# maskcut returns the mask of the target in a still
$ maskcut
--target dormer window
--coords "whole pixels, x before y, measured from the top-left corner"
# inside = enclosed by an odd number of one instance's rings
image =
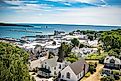
[[[112,59],[111,58],[110,63],[115,63],[115,61],[116,60]]]

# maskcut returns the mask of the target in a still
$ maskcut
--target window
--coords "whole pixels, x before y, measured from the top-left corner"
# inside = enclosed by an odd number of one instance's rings
[[[80,72],[80,76],[81,78],[81,74]]]
[[[59,64],[59,69],[61,69],[61,64]]]
[[[56,71],[54,71],[54,75],[56,75]]]
[[[45,67],[46,69],[46,64]]]
[[[56,67],[53,68],[56,70]]]
[[[66,76],[69,80],[70,78],[70,74],[71,73],[67,72]]]
[[[43,64],[41,66],[43,69]]]
[[[64,78],[64,75],[62,75],[62,78]]]
[[[49,71],[50,69],[50,67],[48,66]]]
[[[115,63],[115,61],[116,60],[112,59],[111,58],[110,63]]]

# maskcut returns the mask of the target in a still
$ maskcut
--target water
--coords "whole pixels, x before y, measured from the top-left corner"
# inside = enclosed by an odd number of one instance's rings
[[[8,37],[15,38],[21,38],[23,36],[30,36],[41,35],[45,34],[45,35],[49,34],[53,34],[54,32],[54,30],[63,31],[68,32],[66,33],[76,30],[90,30],[101,31],[105,31],[115,29],[121,29],[121,27],[113,26],[100,26],[86,25],[71,25],[57,24],[28,24],[26,25],[31,25],[34,27],[27,27],[13,26],[0,26],[0,38]],[[20,32],[20,30],[25,31],[25,30],[30,31],[38,32],[42,32],[43,33],[38,33],[24,32]],[[17,31],[9,31],[12,30],[19,30],[19,32]]]

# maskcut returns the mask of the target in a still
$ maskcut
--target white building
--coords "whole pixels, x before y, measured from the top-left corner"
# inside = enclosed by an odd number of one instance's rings
[[[69,65],[62,70],[60,76],[59,81],[77,81],[81,79],[88,71],[89,66],[83,58],[82,59]]]
[[[50,52],[54,53],[56,56],[58,54],[59,48],[61,45],[60,44],[52,45],[54,44],[49,44],[44,47],[44,48]]]
[[[71,51],[73,53],[77,56],[82,57],[89,54],[96,53],[97,53],[98,49],[96,48],[87,48],[83,47],[85,48],[73,47]]]
[[[58,57],[56,55],[56,57],[49,59],[43,61],[40,67],[38,67],[38,70],[37,74],[41,76],[45,77],[58,76],[58,73],[65,67],[65,63],[57,62]]]
[[[88,40],[88,45],[90,46],[94,46],[94,47],[98,46],[98,40],[94,40],[92,41]]]

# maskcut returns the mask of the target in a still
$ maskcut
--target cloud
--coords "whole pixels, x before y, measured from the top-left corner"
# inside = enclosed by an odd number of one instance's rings
[[[35,1],[31,2],[27,1],[19,1],[21,2],[15,1],[16,2],[12,1],[13,2],[6,1],[6,4],[16,5],[18,6],[7,6],[4,10],[4,7],[1,14],[0,12],[0,21],[8,22],[31,23],[46,23],[69,24],[78,24],[95,25],[93,24],[100,25],[121,25],[121,7],[112,6],[108,6],[107,0],[72,0],[45,0],[48,1],[52,1],[51,3],[49,2],[41,2]],[[99,6],[89,6],[86,4],[85,5],[89,7],[81,7],[78,5],[83,5],[83,3],[95,4],[96,5],[101,5]],[[65,6],[59,5],[61,4],[67,5]],[[77,4],[80,3],[82,4]],[[77,7],[72,7],[75,6]],[[56,2],[58,3],[55,3]]]
[[[47,23],[60,24],[77,24],[94,25],[121,25],[121,14],[120,16],[121,12],[121,8],[117,7],[90,7],[88,8],[55,8],[47,12],[41,10],[35,13],[33,13],[29,14],[29,12],[23,13],[18,13],[18,15],[17,16],[13,15],[12,17],[12,15],[6,19],[3,19],[3,21],[10,22],[17,22],[21,23],[19,22],[30,23],[45,23],[49,24]]]

